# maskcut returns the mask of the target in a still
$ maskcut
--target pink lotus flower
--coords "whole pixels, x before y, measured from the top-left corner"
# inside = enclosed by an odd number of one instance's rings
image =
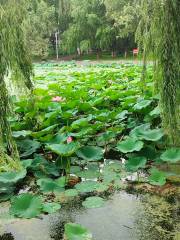
[[[73,140],[73,139],[70,135],[67,139],[67,143],[71,143]]]
[[[63,102],[64,100],[62,97],[58,96],[54,97],[52,99],[53,102]]]

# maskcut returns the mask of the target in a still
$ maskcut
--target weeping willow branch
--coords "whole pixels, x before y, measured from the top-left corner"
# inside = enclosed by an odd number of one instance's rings
[[[16,169],[20,168],[19,154],[18,153],[16,144],[12,136],[11,128],[8,119],[11,113],[11,109],[8,92],[5,81],[5,77],[9,71],[18,71],[22,73],[24,77],[24,83],[27,88],[32,89],[31,74],[32,76],[32,66],[28,52],[25,44],[23,30],[23,20],[25,16],[24,0],[9,0],[0,2],[0,104],[0,157],[1,169],[3,164],[4,169],[8,166],[11,168]]]
[[[158,89],[160,93],[160,103],[162,115],[161,115],[164,128],[170,140],[170,143],[175,146],[180,146],[180,77],[180,39],[179,35],[180,29],[180,0],[142,0],[141,3],[141,21],[140,21],[136,36],[139,44],[141,44],[144,49],[148,49],[148,54],[153,52],[155,65],[154,68],[154,74],[155,84]]]
[[[161,27],[162,39],[161,44],[159,48],[159,64],[161,68],[161,100],[162,114],[164,125],[171,140],[174,145],[180,145],[180,108],[179,110],[180,104],[180,53],[179,55],[180,40],[179,33],[180,29],[179,24],[180,26],[180,4],[179,0],[166,0],[163,6],[163,10],[164,14],[162,18],[162,23]]]

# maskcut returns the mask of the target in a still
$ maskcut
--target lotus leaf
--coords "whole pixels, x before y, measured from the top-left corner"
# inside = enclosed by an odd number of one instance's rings
[[[41,198],[37,196],[33,195],[29,193],[24,193],[26,194],[22,194],[16,197],[12,198],[11,208],[10,209],[10,213],[15,216],[22,218],[33,218],[39,215],[41,212],[43,206]]]
[[[148,106],[153,102],[150,100],[140,100],[139,102],[134,105],[134,109],[136,110],[140,110],[147,107]]]
[[[99,197],[89,197],[87,198],[86,198],[84,202],[81,204],[86,208],[99,208],[103,206],[104,206],[105,202],[103,198]]]
[[[149,179],[150,184],[159,186],[163,186],[166,182],[166,174],[164,172],[157,170],[159,169],[153,168],[150,170],[150,174],[151,174],[148,179]]]
[[[132,138],[129,138],[125,139],[125,140],[118,143],[117,145],[117,149],[122,152],[125,153],[137,151],[140,151],[143,147],[143,142],[141,141],[137,141],[136,139]]]
[[[77,156],[85,160],[90,161],[97,161],[102,159],[103,157],[103,149],[99,147],[89,146],[86,146],[82,147],[76,152]]]
[[[48,149],[57,154],[61,156],[70,156],[77,150],[79,146],[77,142],[72,142],[68,144],[52,144],[47,146]]]
[[[61,205],[57,203],[45,203],[43,206],[42,212],[43,210],[43,212],[51,214],[59,210],[60,208],[61,210]]]
[[[180,149],[178,148],[172,148],[167,150],[161,155],[161,156],[160,158],[164,161],[166,162],[175,163],[179,161],[180,161]]]
[[[137,169],[143,168],[145,167],[147,160],[145,157],[131,157],[133,158],[129,158],[125,165],[126,169],[131,172],[131,171],[134,172],[139,170]]]
[[[79,224],[72,223],[69,223],[65,224],[65,239],[70,240],[92,240],[92,235],[87,228],[86,228]]]

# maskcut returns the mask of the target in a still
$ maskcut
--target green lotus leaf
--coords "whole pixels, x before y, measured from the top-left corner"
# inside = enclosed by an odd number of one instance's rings
[[[81,127],[85,127],[88,126],[89,122],[89,119],[87,118],[82,118],[80,119],[79,119],[75,121],[71,124],[71,128],[73,129],[77,129]]]
[[[6,172],[0,173],[0,184],[14,184],[25,177],[27,173],[27,172],[25,169],[19,172]]]
[[[40,190],[43,192],[63,192],[64,190],[64,188],[60,185],[62,184],[57,184],[59,183],[49,178],[42,178],[37,181],[37,185],[40,186]]]
[[[107,144],[107,142],[108,142],[114,138],[115,138],[116,134],[115,133],[111,131],[106,131],[108,132],[102,133],[102,134],[98,136],[97,140],[96,140],[99,146]]]
[[[12,201],[10,209],[10,213],[15,216],[22,218],[33,218],[39,215],[41,212],[43,206],[41,198],[38,196],[33,195],[29,193],[24,193],[26,194],[22,194],[16,197],[12,198]]]
[[[148,114],[151,116],[159,116],[161,112],[159,106],[158,106]]]
[[[86,182],[82,182],[75,185],[75,187],[77,190],[78,191],[81,193],[86,193],[95,191],[97,186],[98,186],[97,182],[93,181],[84,181]]]
[[[128,117],[126,115],[129,113],[127,112],[129,111],[125,110],[123,111],[118,114],[117,114],[115,118],[119,120],[123,120]]]
[[[14,131],[12,134],[14,138],[25,137],[29,136],[32,132],[27,130],[23,130],[19,131]]]
[[[98,182],[95,188],[95,191],[99,193],[102,193],[108,190],[109,188],[108,184],[104,183],[105,182],[102,183]]]
[[[150,183],[150,184],[158,186],[163,186],[166,182],[166,174],[164,172],[157,170],[159,169],[153,168],[150,170],[150,174],[151,174],[148,179]]]
[[[83,203],[82,201],[82,205],[86,208],[99,208],[103,206],[104,206],[105,202],[103,198],[99,197],[88,197],[88,199],[87,197]]]
[[[84,128],[79,131],[80,132],[75,133],[71,133],[71,136],[73,136],[77,138],[81,138],[85,136],[90,135],[93,133],[93,129],[90,127],[84,127]]]
[[[143,124],[134,128],[130,133],[130,137],[137,138],[138,139],[142,139],[142,135],[148,130],[150,129],[150,125],[148,122],[147,124]]]
[[[65,225],[65,239],[68,240],[92,240],[92,235],[88,229],[79,224],[72,223],[68,223],[66,224]]]
[[[43,206],[43,207],[42,211],[46,213],[51,214],[57,212],[60,208],[61,210],[61,205],[57,203],[45,203]]]
[[[106,165],[104,165],[103,170],[104,171],[120,172],[122,168],[122,164],[118,161],[113,160],[113,162],[111,159],[109,163],[107,160]]]
[[[36,150],[40,148],[41,144],[37,141],[28,139],[20,141],[17,142],[19,149],[21,153],[20,156],[23,157],[27,157],[31,155],[36,152]]]
[[[133,158],[129,158],[127,162],[126,161],[125,166],[127,170],[127,171],[134,172],[136,172],[138,169],[143,168],[145,167],[147,160],[145,157],[131,157]]]
[[[67,197],[74,197],[78,196],[78,191],[75,189],[69,189],[65,191],[64,195]]]
[[[109,171],[105,171],[102,173],[103,183],[105,184],[109,184],[115,181],[115,180],[119,180],[121,178],[120,174],[115,172]]]
[[[150,129],[150,125],[148,124],[144,124],[142,125],[141,125],[137,127],[130,132],[130,136],[137,139],[144,140],[142,139],[149,141],[156,141],[160,140],[163,136],[164,134],[162,129]]]
[[[65,142],[67,138],[67,134],[59,134],[55,135],[55,136],[51,134],[50,136],[49,135],[45,136],[46,137],[40,138],[41,142],[42,140],[49,144],[59,144],[64,142],[64,140]],[[49,136],[51,138],[46,139],[48,136]]]
[[[86,146],[82,147],[76,152],[77,156],[85,160],[90,161],[97,161],[102,159],[103,157],[103,149],[99,147],[91,146]]]
[[[91,170],[82,170],[84,171],[80,171],[78,174],[77,172],[77,176],[82,177],[80,178],[91,179],[98,178],[100,176],[100,172]]]
[[[117,145],[117,149],[122,152],[125,153],[137,151],[140,151],[143,147],[144,143],[141,141],[137,141],[136,139],[132,138],[129,138],[125,139],[125,140],[118,143]]]
[[[73,174],[77,175],[81,170],[82,169],[78,166],[71,166],[70,173]]]
[[[52,132],[58,125],[59,124],[54,124],[56,125],[53,125],[41,130],[42,131],[37,132],[33,132],[31,135],[36,138],[39,138],[45,135],[47,135],[47,134]]]
[[[65,176],[63,176],[59,178],[54,181],[59,185],[57,186],[64,187],[65,187],[66,183],[66,179],[67,180]]]
[[[31,167],[33,160],[34,159],[29,159],[21,161],[23,167],[26,169],[30,167]]]
[[[61,156],[66,156],[66,157],[70,156],[74,153],[75,153],[79,146],[80,145],[76,142],[70,142],[72,143],[64,144],[56,144],[48,145],[47,148],[48,149],[57,154]]]
[[[140,110],[145,108],[149,106],[152,102],[151,100],[141,100],[135,104],[134,107],[135,110]]]
[[[149,141],[157,141],[161,139],[164,135],[163,130],[161,129],[152,129],[154,130],[149,130],[143,133],[142,138],[143,139]]]
[[[86,102],[82,103],[78,106],[80,112],[81,111],[86,111],[91,109],[92,107],[90,103]]]
[[[180,149],[178,148],[172,148],[167,150],[161,155],[160,159],[161,158],[163,161],[168,162],[175,163],[179,161],[180,161]]]

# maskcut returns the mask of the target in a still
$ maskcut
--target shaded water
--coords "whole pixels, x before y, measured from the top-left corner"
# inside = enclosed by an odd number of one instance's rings
[[[1,208],[0,226],[0,240],[53,240],[51,239],[58,240],[63,239],[64,224],[68,222],[74,222],[79,223],[89,228],[89,229],[93,234],[94,240],[169,240],[174,239],[179,240],[178,235],[178,203],[176,200],[172,205],[160,197],[147,195],[143,196],[137,196],[123,192],[116,193],[106,202],[105,206],[101,208],[85,210],[79,206],[63,207],[58,213],[50,215],[42,216],[42,219],[21,220],[17,219],[10,219],[7,214],[7,208],[5,207]]]

